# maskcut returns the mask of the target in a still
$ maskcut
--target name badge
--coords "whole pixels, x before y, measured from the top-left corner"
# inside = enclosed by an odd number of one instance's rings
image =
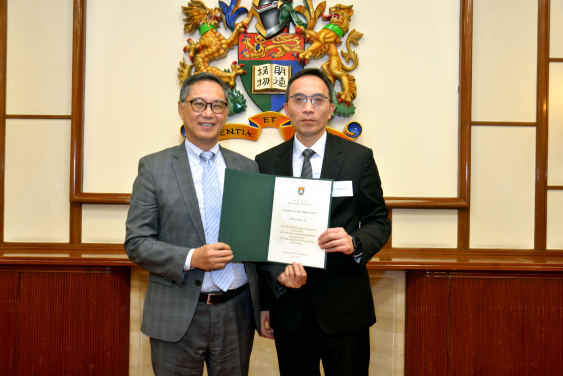
[[[352,181],[334,181],[333,184],[332,197],[352,197],[353,195],[353,190]]]

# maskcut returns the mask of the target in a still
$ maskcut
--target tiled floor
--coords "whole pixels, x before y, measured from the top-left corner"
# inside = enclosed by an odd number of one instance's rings
[[[370,376],[398,376],[404,374],[404,334],[405,312],[405,273],[400,271],[371,271],[370,276],[377,318],[377,323],[370,328],[371,348],[371,355]],[[134,267],[131,274],[131,301],[130,376],[153,376],[150,358],[150,346],[149,339],[140,332],[140,326],[145,293],[148,281],[148,272],[139,267]],[[273,341],[256,336],[250,364],[250,376],[278,376],[277,358]]]

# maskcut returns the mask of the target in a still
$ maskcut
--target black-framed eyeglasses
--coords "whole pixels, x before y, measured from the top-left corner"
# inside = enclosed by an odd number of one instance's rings
[[[198,113],[206,111],[207,106],[210,106],[212,111],[217,114],[220,114],[224,112],[229,104],[222,101],[217,100],[211,103],[209,103],[199,98],[188,101],[191,105],[193,110]]]
[[[296,94],[292,96],[290,96],[290,97],[295,105],[300,106],[304,106],[307,102],[309,99],[313,106],[318,107],[322,106],[326,101],[329,98],[321,94],[316,94],[311,96],[307,96],[303,94]]]

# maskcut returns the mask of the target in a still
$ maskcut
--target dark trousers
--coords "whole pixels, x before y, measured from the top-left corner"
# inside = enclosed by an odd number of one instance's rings
[[[319,325],[315,315],[310,296],[306,301],[300,326],[295,332],[289,333],[284,332],[274,327],[275,335],[275,341],[281,376],[320,376],[320,362],[322,361],[325,376],[367,376],[369,371],[370,347],[369,328],[354,333],[338,334],[329,334],[323,331]]]
[[[158,376],[167,376],[202,375],[205,361],[209,376],[247,376],[249,371],[249,362],[254,339],[255,323],[250,289],[246,289],[243,293],[224,303],[216,305],[209,305],[203,302],[198,302],[195,314],[188,330],[183,338],[178,343],[169,343],[151,338],[151,357],[154,373]]]

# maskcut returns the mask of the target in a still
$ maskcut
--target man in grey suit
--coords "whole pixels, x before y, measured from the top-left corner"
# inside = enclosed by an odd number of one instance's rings
[[[145,301],[141,331],[151,338],[151,358],[155,375],[202,375],[205,361],[209,375],[247,375],[255,330],[260,322],[258,278],[254,264],[229,262],[233,257],[229,245],[217,241],[225,168],[254,172],[258,172],[256,162],[219,146],[218,141],[228,114],[226,86],[218,77],[204,72],[187,78],[182,87],[178,107],[179,115],[183,119],[186,136],[185,143],[145,157],[140,160],[138,174],[134,184],[126,226],[125,250],[132,261],[150,272]]]

